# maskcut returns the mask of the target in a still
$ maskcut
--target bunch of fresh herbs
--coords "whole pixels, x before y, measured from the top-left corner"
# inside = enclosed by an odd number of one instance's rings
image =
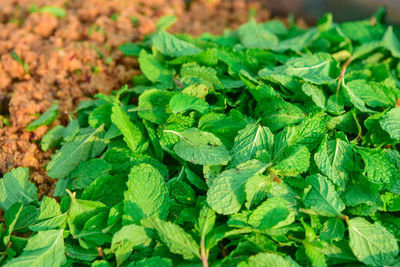
[[[133,78],[133,84],[111,95],[97,95],[96,100],[82,102],[66,127],[58,126],[50,130],[41,141],[42,150],[58,149],[47,166],[48,175],[57,180],[53,196],[60,199],[44,197],[39,201],[35,185],[29,181],[29,171],[25,168],[14,169],[0,180],[0,207],[4,212],[5,223],[0,224],[0,257],[4,266],[235,266],[246,267],[269,266],[359,266],[399,266],[400,204],[400,59],[400,41],[395,28],[384,23],[385,10],[381,9],[368,20],[336,24],[329,13],[314,27],[302,29],[291,23],[288,28],[278,20],[260,24],[252,17],[236,31],[227,31],[218,36],[205,34],[197,38],[184,34],[170,34],[166,30],[175,19],[167,16],[158,22],[157,31],[138,44],[124,44],[119,49],[127,56],[137,56],[143,74]],[[57,105],[29,126],[29,130],[51,122],[57,114]]]

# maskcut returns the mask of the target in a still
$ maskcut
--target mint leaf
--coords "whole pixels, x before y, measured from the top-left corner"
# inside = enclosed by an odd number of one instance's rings
[[[162,242],[166,244],[172,253],[178,254],[182,255],[185,259],[189,259],[200,258],[199,251],[199,247],[195,241],[190,234],[186,233],[183,229],[176,224],[158,219],[153,219],[145,222],[157,231],[158,235]]]
[[[247,48],[252,48],[267,49],[272,47],[278,44],[278,40],[277,36],[261,25],[256,22],[252,17],[248,23],[241,26],[238,32],[241,41],[243,45]]]
[[[194,96],[188,95],[190,94],[181,93],[183,94],[177,94],[172,97],[169,103],[169,107],[171,108],[172,112],[176,114],[179,113],[183,113],[189,110],[195,110],[203,114],[207,112],[210,108],[210,107],[207,102],[201,99]]]
[[[210,133],[204,132],[196,128],[191,128],[180,133],[169,130],[164,131],[177,135],[180,139],[174,146],[174,150],[176,154],[186,161],[191,162],[195,164],[206,165],[216,165],[221,164],[226,165],[230,161],[231,157],[228,151],[219,139]]]
[[[57,125],[46,133],[42,138],[40,144],[43,151],[48,151],[46,150],[50,149],[57,147],[60,144],[63,139],[65,128],[60,125]]]
[[[368,265],[378,266],[391,265],[395,262],[395,257],[398,256],[399,250],[397,242],[393,235],[388,232],[385,228],[378,223],[371,224],[367,220],[357,217],[348,221],[350,241],[350,246],[354,254],[358,260]]]
[[[235,138],[235,142],[231,152],[232,155],[231,166],[234,167],[241,163],[255,158],[256,154],[264,150],[271,152],[274,140],[273,139],[273,135],[269,129],[260,125],[254,124],[248,124],[245,129],[239,131],[237,136]]]
[[[27,246],[24,248],[24,252],[19,257],[15,258],[8,262],[5,266],[11,267],[24,266],[61,266],[65,260],[63,235],[64,231],[62,230],[50,230],[40,232],[36,235],[29,239]]]
[[[133,224],[127,225],[122,227],[119,231],[115,233],[112,240],[111,249],[116,255],[117,264],[121,264],[128,259],[131,254],[133,250],[137,250],[144,249],[147,247],[149,247],[153,236],[150,230],[142,226]]]
[[[207,202],[218,214],[232,214],[239,211],[244,201],[244,187],[248,179],[258,173],[262,173],[266,169],[267,165],[256,160],[251,160],[238,165],[236,168],[227,170],[218,175],[212,182],[207,193]]]
[[[393,56],[399,58],[400,56],[400,42],[397,36],[394,34],[392,26],[389,26],[386,31],[383,37],[382,41],[384,46],[391,52]]]
[[[124,136],[124,140],[132,151],[136,153],[144,152],[148,146],[148,141],[145,139],[143,126],[137,123],[133,123],[130,119],[126,112],[122,110],[122,109],[116,100],[112,108],[111,120],[118,128]]]
[[[142,49],[138,44],[130,43],[126,43],[119,45],[118,48],[124,55],[129,56],[138,56],[140,53]]]
[[[47,110],[42,114],[39,118],[32,122],[26,127],[26,131],[32,131],[36,130],[39,126],[47,125],[51,124],[58,115],[58,105],[59,104],[55,103]]]
[[[248,261],[248,266],[251,267],[271,266],[272,267],[297,267],[300,266],[289,257],[284,257],[276,254],[265,252],[250,257]]]
[[[392,182],[398,178],[398,174],[395,166],[383,149],[378,149],[358,148],[356,151],[360,154],[363,160],[365,165],[364,172],[370,182],[376,185],[379,189],[383,189],[388,187]]]
[[[333,241],[338,241],[342,240],[345,234],[345,226],[342,220],[341,220],[337,218],[330,218],[330,219],[326,221],[320,233],[320,239],[329,242],[335,240]]]
[[[353,149],[346,139],[341,139],[341,136],[337,136],[334,140],[325,139],[314,156],[315,161],[319,169],[323,175],[327,176],[330,180],[340,191],[344,191],[350,177],[350,173],[354,168],[354,156]]]
[[[82,162],[79,165],[71,174],[71,182],[70,188],[75,189],[86,189],[96,178],[104,176],[108,174],[111,169],[111,165],[105,161],[101,159],[95,158],[90,160]]]
[[[66,143],[57,153],[53,155],[51,161],[47,164],[46,168],[49,176],[55,179],[60,179],[65,177],[71,173],[79,164],[80,162],[88,159],[98,144],[98,140],[101,136],[103,132],[103,126],[99,127],[99,128],[83,132],[72,140]]]
[[[36,200],[38,196],[37,189],[33,183],[29,181],[29,171],[27,168],[23,168],[19,167],[19,168],[14,169],[4,175],[4,176],[0,181],[0,207],[3,211],[7,211],[12,205],[18,202],[22,202],[26,205]]]
[[[154,89],[151,89],[146,91],[142,94],[139,97],[138,114],[140,118],[144,119],[156,124],[164,124],[170,115],[171,111],[168,105],[170,101],[174,94],[173,92],[166,91]]]
[[[4,232],[1,236],[3,240],[4,246],[8,246],[11,239],[11,235],[23,209],[23,204],[20,202],[16,202],[18,203],[14,203],[5,213],[4,216],[4,220],[7,227],[6,227]]]
[[[198,48],[192,44],[185,41],[181,40],[165,31],[159,31],[153,36],[152,40],[153,44],[162,54],[173,57],[178,57],[192,55],[197,54],[203,50]]]
[[[339,197],[332,184],[326,177],[319,174],[315,174],[306,178],[306,182],[310,185],[305,189],[305,194],[303,199],[305,207],[310,208],[319,214],[319,215],[333,217],[342,215],[342,211],[345,209],[345,205]]]
[[[167,68],[161,63],[158,60],[154,55],[147,53],[144,49],[140,52],[138,60],[140,64],[140,68],[143,73],[150,81],[154,82],[158,82],[166,84],[171,84],[174,72],[173,70]]]
[[[127,222],[139,224],[141,220],[148,217],[157,218],[165,218],[168,211],[168,189],[164,182],[164,180],[160,173],[155,168],[150,165],[142,163],[132,168],[130,172],[127,184],[128,188],[125,192],[124,205],[124,220]],[[149,202],[149,199],[154,199],[153,201]]]
[[[392,109],[381,118],[379,122],[382,128],[383,129],[390,134],[391,138],[399,140],[400,138],[400,127],[398,121],[399,123],[400,117],[400,107],[397,107]]]
[[[252,213],[249,218],[249,224],[260,230],[267,230],[267,229],[284,227],[293,223],[295,219],[295,213],[288,208],[288,204],[283,198],[277,197],[273,197],[275,198],[270,198],[257,207]]]
[[[285,101],[281,98],[276,96],[269,96],[263,98],[263,100],[259,101],[256,107],[255,112],[261,116],[261,123],[269,127],[272,132],[275,132],[287,126],[291,125],[295,125],[303,121],[305,117],[303,111],[299,107],[295,105]],[[269,107],[267,110],[265,107],[267,104]]]
[[[274,160],[275,163],[272,169],[276,174],[283,176],[295,176],[299,174],[303,173],[307,171],[310,165],[310,153],[306,147],[301,145],[296,146],[289,146],[283,149],[280,153]]]

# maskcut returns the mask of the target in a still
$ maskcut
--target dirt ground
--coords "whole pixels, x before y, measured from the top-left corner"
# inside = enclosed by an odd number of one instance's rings
[[[255,2],[249,4],[243,0],[203,0],[197,1],[175,0],[0,0],[0,114],[10,120],[12,126],[7,126],[0,122],[0,170],[3,174],[9,170],[18,166],[29,167],[31,171],[31,178],[38,186],[40,195],[51,195],[54,181],[47,177],[43,168],[54,151],[42,152],[38,143],[46,131],[57,124],[66,124],[68,113],[74,110],[80,101],[88,98],[98,92],[107,93],[130,81],[132,76],[139,73],[136,59],[123,57],[116,47],[122,43],[138,41],[146,34],[154,30],[157,19],[163,15],[172,14],[178,16],[178,22],[173,26],[172,31],[185,32],[196,35],[205,32],[218,33],[227,27],[234,28],[247,20],[249,8],[254,7],[258,10],[257,18],[260,22],[270,18],[270,13]],[[25,127],[47,109],[55,99],[59,101],[60,110],[59,117],[52,125],[39,127],[35,132],[25,132]],[[64,7],[67,15],[61,19],[46,13],[29,13],[29,8],[33,3],[37,6],[54,5]],[[10,56],[13,50],[29,67],[29,71]],[[132,18],[136,18],[137,22],[132,23]]]

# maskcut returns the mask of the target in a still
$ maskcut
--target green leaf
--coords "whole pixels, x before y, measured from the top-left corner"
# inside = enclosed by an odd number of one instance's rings
[[[145,224],[148,224],[157,231],[158,235],[161,240],[169,249],[173,253],[182,255],[185,259],[189,259],[200,258],[199,251],[199,247],[191,235],[187,233],[179,226],[171,222],[164,221],[159,219],[153,219],[151,220],[147,220]]]
[[[171,84],[174,73],[175,72],[171,69],[166,68],[163,64],[159,62],[157,58],[153,55],[148,53],[143,49],[142,49],[139,55],[138,59],[140,66],[140,68],[143,73],[150,81],[154,82],[158,82],[166,84]]]
[[[195,110],[201,113],[202,114],[207,113],[207,112],[210,108],[209,104],[205,101],[199,98],[183,93],[179,94],[177,94],[172,97],[169,103],[169,106],[174,114],[181,113],[183,113],[189,110]]]
[[[156,125],[148,121],[144,120],[143,123],[146,129],[147,133],[148,136],[156,157],[158,160],[162,161],[162,160],[164,156],[164,151],[161,146],[160,141],[158,138],[156,130]]]
[[[186,166],[185,171],[186,177],[188,181],[199,189],[206,190],[208,189],[208,187],[204,180],[195,173],[188,168]]]
[[[236,168],[227,170],[221,173],[213,180],[207,193],[207,202],[213,210],[220,214],[232,214],[239,211],[245,199],[244,191],[247,180],[258,173],[262,173],[266,169],[267,165],[256,160],[250,160],[238,165]]]
[[[39,232],[38,234],[29,239],[27,246],[24,248],[24,252],[18,257],[13,259],[3,266],[11,267],[15,267],[32,266],[36,267],[47,266],[60,266],[64,263],[65,259],[64,250],[65,252],[63,236],[64,232],[61,228],[61,230],[51,230]]]
[[[247,208],[251,208],[251,207],[259,205],[267,196],[269,192],[270,188],[271,179],[270,178],[263,175],[255,175],[249,179],[246,183],[245,186],[246,202],[245,204]]]
[[[287,127],[277,135],[275,135],[274,150],[274,154],[277,155],[283,151],[287,146],[296,145],[305,145],[310,152],[317,148],[323,139],[325,132],[326,134],[327,119],[326,115],[322,112],[314,114],[308,117],[300,124],[296,126]]]
[[[15,51],[12,51],[10,54],[11,57],[23,67],[25,75],[26,74],[30,74],[29,70],[29,66],[28,63],[22,60]]]
[[[302,89],[305,94],[311,98],[316,105],[322,109],[326,109],[325,108],[327,105],[327,100],[323,90],[319,87],[308,83],[304,83],[302,86]]]
[[[248,260],[248,266],[251,267],[261,267],[265,266],[274,267],[298,267],[299,265],[295,262],[288,256],[284,257],[276,254],[265,252],[264,253],[260,253],[256,255],[251,256]]]
[[[172,260],[168,258],[164,258],[157,256],[150,258],[146,258],[142,259],[134,264],[133,266],[129,265],[129,267],[134,267],[132,266],[139,267],[172,267],[173,265],[173,264]]]
[[[204,205],[202,209],[200,211],[196,226],[197,230],[203,240],[210,233],[214,226],[215,225],[216,217],[215,211],[214,211],[206,205]]]
[[[301,57],[293,58],[287,61],[285,65],[281,66],[275,67],[273,71],[274,73],[278,73],[290,76],[295,76],[300,78],[307,82],[315,84],[323,84],[332,83],[339,74],[339,70],[336,64],[332,59],[331,55],[324,53],[317,53],[310,55],[305,55]],[[259,72],[259,74],[261,77],[269,75],[269,71],[264,69]]]
[[[85,249],[79,246],[69,245],[67,245],[66,248],[66,255],[70,258],[85,261],[93,261],[98,257],[98,253],[97,249],[91,248],[93,249]]]
[[[400,42],[398,38],[394,33],[393,28],[392,26],[389,26],[386,31],[384,35],[382,40],[383,46],[391,52],[394,57],[400,58]]]
[[[261,124],[268,126],[273,133],[289,125],[294,125],[300,123],[305,117],[304,113],[299,107],[295,105],[285,101],[281,98],[276,96],[267,96],[269,97],[264,97],[262,101],[258,102],[256,107],[255,112],[261,116]],[[268,104],[268,109],[264,108]]]
[[[67,214],[62,214],[61,211],[60,206],[56,200],[45,196],[42,200],[40,206],[39,213],[34,224],[30,225],[28,228],[35,232],[39,232],[39,231],[55,229],[65,224],[67,218]]]
[[[371,24],[369,20],[363,20],[361,21],[354,21],[342,23],[339,27],[343,34],[349,38],[349,39],[367,43],[368,41],[379,40],[381,39],[384,32],[384,31],[380,24],[374,25]]]
[[[325,139],[314,156],[315,162],[322,174],[328,177],[329,179],[335,186],[340,191],[344,191],[347,183],[350,177],[351,172],[354,168],[354,155],[352,147],[346,139],[342,140],[340,136],[338,136],[333,140]]]
[[[217,137],[223,142],[227,149],[231,149],[234,144],[234,140],[237,135],[238,131],[244,128],[247,124],[241,114],[232,110],[229,115],[229,116],[224,114],[211,112],[199,118],[198,127],[200,130],[212,133]]]
[[[345,209],[345,205],[339,197],[332,184],[325,176],[318,174],[307,176],[306,181],[309,185],[305,190],[305,194],[303,199],[305,207],[310,208],[320,215],[324,216],[333,217],[340,216],[343,214],[341,212]]]
[[[304,244],[305,252],[310,261],[313,267],[314,266],[319,266],[323,267],[327,266],[326,261],[324,254],[322,254],[318,245],[320,244],[316,243],[315,246],[312,242],[308,242],[304,241],[303,244]]]
[[[139,56],[140,53],[142,49],[140,46],[140,45],[132,43],[126,43],[119,45],[118,48],[123,54],[123,55],[128,56]]]
[[[180,137],[180,140],[175,144],[174,149],[175,153],[183,159],[187,161],[191,162],[195,164],[206,165],[220,165],[218,164],[226,165],[230,161],[231,157],[228,151],[219,139],[212,134],[207,132],[203,132],[196,128],[191,128],[180,133],[169,130],[164,130],[167,132],[172,133]]]
[[[168,185],[170,189],[170,194],[174,199],[183,204],[190,205],[190,204],[194,204],[196,201],[196,194],[195,192],[190,185],[185,182],[181,180],[175,179],[168,181]]]
[[[98,144],[98,140],[104,131],[103,130],[104,126],[100,126],[99,128],[83,132],[72,140],[66,143],[57,153],[52,156],[51,161],[47,164],[46,169],[48,172],[48,176],[57,179],[62,179],[68,175],[78,166],[80,162],[88,159],[95,150],[95,149]]]
[[[106,176],[111,169],[111,165],[102,159],[95,158],[87,161],[82,161],[79,165],[71,174],[71,180],[70,189],[86,189],[96,178]]]
[[[92,263],[91,267],[111,267],[110,263],[109,263],[105,260],[96,260]]]
[[[175,134],[168,131],[180,132],[188,129],[193,126],[195,121],[193,117],[186,116],[182,114],[172,114],[167,120],[166,124],[158,127],[157,130],[157,134],[159,138],[160,144],[163,149],[169,152],[173,152],[173,146],[181,139]]]
[[[95,46],[91,51],[113,70],[135,65],[136,56],[141,74],[133,76],[132,87],[124,86],[118,91],[95,95],[94,99],[80,103],[65,128],[52,121],[53,128],[42,139],[41,145],[46,155],[59,148],[49,162],[39,156],[39,162],[47,164],[45,174],[41,168],[33,168],[31,178],[26,168],[20,175],[13,171],[0,179],[0,222],[0,241],[0,266],[26,255],[22,249],[40,233],[64,229],[63,261],[52,265],[125,266],[288,266],[395,266],[399,260],[398,239],[400,232],[400,221],[397,217],[400,210],[400,112],[400,44],[397,27],[385,23],[385,8],[380,8],[373,16],[361,21],[337,23],[329,13],[314,27],[304,28],[290,15],[286,26],[279,19],[257,24],[254,9],[250,13],[248,22],[234,30],[226,29],[222,34],[200,33],[197,37],[165,32],[178,17],[169,15],[156,22],[156,31],[134,43],[125,43],[115,49],[126,58],[112,63],[110,55],[102,55]],[[23,152],[34,149],[21,147],[11,130],[9,139],[1,137],[0,169],[4,172],[16,163],[29,164],[29,153],[9,154],[16,147]],[[130,26],[139,27],[140,14],[125,17],[118,8],[105,16],[115,26],[126,20]],[[28,78],[29,68],[24,51],[17,50],[8,55]],[[8,114],[0,116],[0,126],[9,125]],[[222,7],[192,1],[196,7]],[[43,179],[42,175],[60,180],[55,184]],[[42,258],[47,261],[55,260],[54,253]],[[31,6],[29,12],[39,12],[41,7]],[[90,30],[102,32],[98,25],[92,25]],[[362,219],[362,227],[353,224]],[[33,137],[25,133],[23,140]],[[38,191],[29,179],[38,184]]]
[[[39,214],[36,220],[40,220],[45,219],[52,217],[57,216],[61,214],[60,206],[56,200],[56,199],[45,196],[44,196],[41,202],[41,205],[39,210]]]
[[[254,124],[248,124],[244,129],[239,131],[237,136],[235,138],[235,142],[231,152],[232,156],[231,165],[233,168],[243,162],[253,159],[257,154],[263,150],[270,151],[272,150],[273,142],[273,135],[269,129],[260,125]]]
[[[39,126],[47,125],[51,124],[58,115],[58,105],[56,102],[37,119],[29,124],[26,128],[26,131],[32,131],[36,130]]]
[[[293,50],[291,51],[299,52],[303,50],[309,46],[318,36],[319,34],[318,30],[314,28],[314,29],[311,28],[303,33],[293,37],[280,41],[278,45],[276,47],[272,47],[272,50],[276,51],[281,52],[288,50]]]
[[[388,91],[389,89],[381,83],[373,82],[368,82],[364,80],[353,80],[344,86],[345,90],[349,96],[350,100],[360,111],[365,112],[370,112],[372,111],[364,106],[366,105],[373,108],[383,107],[387,107],[395,104],[395,99],[391,99],[391,95]]]
[[[275,164],[272,168],[274,173],[282,176],[294,176],[298,175],[307,171],[310,165],[310,153],[306,147],[302,145],[298,145],[296,146],[289,146],[283,149],[274,159]]]
[[[180,72],[181,74],[181,81],[184,86],[187,86],[195,84],[196,85],[204,84],[209,87],[214,87],[218,89],[223,89],[223,85],[218,77],[215,69],[210,67],[200,66],[196,63],[189,63],[183,65]]]
[[[120,173],[113,175],[100,176],[95,179],[83,192],[81,196],[82,199],[89,200],[99,201],[107,205],[114,205],[123,200],[123,192],[126,188],[126,178],[125,174]]]
[[[278,228],[282,227],[287,226],[293,223],[295,219],[295,213],[288,208],[288,204],[283,198],[277,197],[273,197],[265,201],[255,209],[252,213],[249,218],[248,223],[254,227],[261,230],[265,230],[273,228]]]
[[[168,29],[168,28],[176,22],[177,18],[176,16],[172,15],[166,15],[157,20],[156,25],[156,29],[160,31]]]
[[[65,224],[67,220],[67,213],[64,213],[50,218],[46,218],[46,219],[36,223],[29,226],[29,229],[33,231],[34,232],[38,232],[48,230],[57,229],[65,227]]]
[[[392,109],[383,116],[379,121],[380,124],[382,128],[383,129],[390,134],[390,135],[393,139],[400,140],[400,123],[399,125],[400,117],[400,107],[397,107]]]
[[[151,89],[146,91],[139,96],[138,114],[140,118],[144,119],[156,124],[164,124],[167,120],[170,114],[171,114],[171,110],[168,105],[170,101],[174,94],[173,92],[162,90],[155,89]]]
[[[379,189],[383,189],[388,188],[390,184],[394,182],[398,178],[398,174],[395,166],[383,149],[379,149],[357,148],[357,153],[360,154],[365,164],[364,173],[370,182],[376,185]]]
[[[126,260],[128,259],[131,254],[133,250],[138,250],[143,249],[149,246],[152,240],[151,230],[146,228],[142,226],[132,224],[128,225],[122,227],[119,231],[115,233],[112,239],[111,250],[115,253],[116,257],[117,264],[120,265]]]
[[[98,127],[102,124],[104,123],[105,127],[109,128],[111,123],[111,119],[110,114],[111,114],[113,105],[111,103],[107,103],[96,108],[90,113],[88,120],[89,125],[93,128],[97,128]]]
[[[37,189],[33,183],[29,181],[29,169],[20,167],[15,169],[14,169],[4,175],[2,179],[0,179],[0,207],[3,211],[7,211],[14,203],[21,202],[26,205],[32,202],[37,200],[38,196]]]
[[[137,123],[132,122],[126,112],[121,108],[119,103],[115,100],[112,110],[111,119],[112,123],[116,125],[123,135],[124,139],[128,146],[133,152],[138,153],[144,152],[148,147],[148,142],[145,138],[144,134],[144,130],[142,126],[136,122]]]
[[[322,229],[320,233],[320,239],[328,242],[335,241],[339,241],[343,239],[345,234],[345,226],[342,220],[341,220],[337,218],[329,218],[324,224]]]
[[[155,168],[150,165],[142,163],[132,168],[130,172],[127,184],[128,188],[125,192],[124,205],[124,220],[127,222],[139,224],[142,219],[148,217],[165,219],[168,213],[168,189],[161,174]]]
[[[252,18],[248,23],[242,25],[238,31],[239,37],[243,45],[247,48],[252,48],[267,49],[275,46],[278,44],[278,40],[277,36],[259,24]]]
[[[41,142],[40,143],[42,150],[46,152],[48,150],[57,147],[61,142],[63,140],[65,129],[63,126],[59,125],[57,125],[46,133],[42,138]]]
[[[391,265],[396,262],[394,258],[398,256],[399,248],[395,237],[386,230],[383,226],[378,223],[371,224],[363,218],[357,217],[348,221],[350,241],[350,246],[354,254],[358,260],[368,265],[377,266],[384,266]]]
[[[198,48],[192,44],[185,41],[179,39],[165,31],[159,31],[153,36],[152,41],[154,46],[158,50],[163,54],[172,57],[178,57],[192,55],[200,53],[202,50]]]
[[[3,241],[6,248],[9,244],[11,237],[11,235],[16,224],[23,209],[23,204],[20,202],[15,202],[4,214],[4,222],[5,220],[6,227],[4,232],[0,237],[3,237]]]

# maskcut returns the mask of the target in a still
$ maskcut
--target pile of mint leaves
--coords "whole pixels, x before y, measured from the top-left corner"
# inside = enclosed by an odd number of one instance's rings
[[[49,177],[58,180],[52,198],[45,196],[39,201],[36,186],[30,181],[28,168],[17,168],[4,175],[0,182],[0,207],[4,212],[5,222],[0,224],[0,261],[5,266],[233,266],[247,267],[270,266],[399,266],[400,205],[400,42],[396,27],[385,24],[385,9],[379,9],[374,16],[365,20],[336,24],[328,13],[313,27],[304,30],[289,21],[288,28],[279,21],[257,23],[253,17],[236,31],[226,31],[220,36],[205,34],[195,38],[185,34],[169,34],[166,29],[174,22],[174,17],[163,17],[157,24],[157,31],[137,44],[129,43],[118,47],[128,57],[137,57],[143,75],[134,77],[131,84],[110,95],[97,95],[95,99],[81,103],[66,127],[56,126],[42,138],[42,150],[58,149],[46,167]],[[51,122],[57,115],[58,107],[55,103],[51,109],[29,126],[29,131]]]

